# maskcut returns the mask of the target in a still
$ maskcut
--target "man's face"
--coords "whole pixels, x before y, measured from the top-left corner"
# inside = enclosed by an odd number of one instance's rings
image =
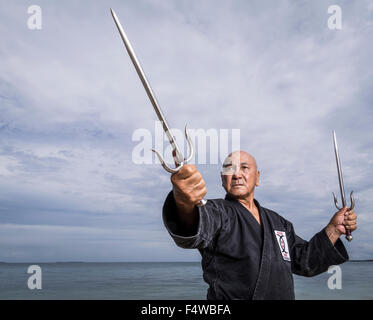
[[[227,193],[232,197],[236,199],[243,199],[247,197],[254,192],[255,186],[259,186],[259,178],[260,174],[257,168],[256,162],[254,158],[247,153],[242,151],[238,151],[233,153],[225,159],[221,175],[222,180],[222,184]]]

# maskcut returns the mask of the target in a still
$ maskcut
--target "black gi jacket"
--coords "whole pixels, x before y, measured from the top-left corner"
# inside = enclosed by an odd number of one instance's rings
[[[207,296],[208,300],[235,299],[295,299],[293,277],[292,273],[309,277],[314,276],[326,271],[329,266],[340,264],[348,260],[348,255],[342,242],[339,238],[333,247],[324,229],[317,233],[307,242],[296,235],[291,223],[273,211],[262,207],[254,200],[260,214],[261,226],[255,219],[251,213],[241,204],[227,195],[225,199],[208,200],[206,205],[198,208],[199,214],[198,232],[191,236],[187,235],[178,219],[172,190],[167,197],[163,207],[163,221],[169,233],[177,245],[183,248],[198,249],[202,257],[203,278],[209,285]]]

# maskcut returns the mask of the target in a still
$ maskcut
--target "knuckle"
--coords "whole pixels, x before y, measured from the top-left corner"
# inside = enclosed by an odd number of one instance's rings
[[[180,178],[182,179],[186,179],[193,175],[196,171],[196,169],[194,165],[189,165],[187,164],[182,166],[178,173],[180,173]]]
[[[187,167],[186,169],[185,166],[182,166],[179,171],[174,175],[177,175],[181,179],[186,176],[188,175]]]
[[[194,180],[196,184],[200,183],[200,182],[202,179],[202,175],[197,171],[193,173],[191,177],[192,180],[193,178],[193,182]]]
[[[191,174],[195,172],[196,171],[196,167],[195,166],[190,164],[187,164],[183,166],[182,169],[184,169],[185,173],[187,173]]]
[[[171,180],[173,181],[177,181],[182,179],[183,175],[182,170],[181,170],[177,171],[178,172],[172,174],[171,176]]]

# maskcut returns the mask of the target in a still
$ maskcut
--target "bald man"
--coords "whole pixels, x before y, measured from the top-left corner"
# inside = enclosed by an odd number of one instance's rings
[[[206,299],[294,299],[293,273],[304,276],[314,276],[326,271],[329,266],[340,264],[348,260],[348,255],[342,241],[338,238],[348,230],[356,230],[356,214],[351,210],[343,209],[334,214],[328,225],[315,235],[307,242],[296,235],[291,223],[272,210],[262,207],[254,197],[255,187],[259,185],[260,174],[254,157],[243,151],[235,151],[224,160],[221,174],[222,184],[227,194],[225,199],[208,200],[205,206],[196,206],[206,194],[206,187],[201,175],[193,165],[184,165],[180,171],[171,176],[173,187],[166,200],[163,209],[163,219],[165,226],[177,245],[183,248],[198,249],[202,257],[203,278],[209,285]]]

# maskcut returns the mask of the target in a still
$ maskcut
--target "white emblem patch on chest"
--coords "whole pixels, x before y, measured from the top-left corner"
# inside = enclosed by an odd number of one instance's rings
[[[280,249],[282,255],[284,260],[289,261],[291,261],[290,256],[286,234],[284,231],[280,231],[274,230]]]

